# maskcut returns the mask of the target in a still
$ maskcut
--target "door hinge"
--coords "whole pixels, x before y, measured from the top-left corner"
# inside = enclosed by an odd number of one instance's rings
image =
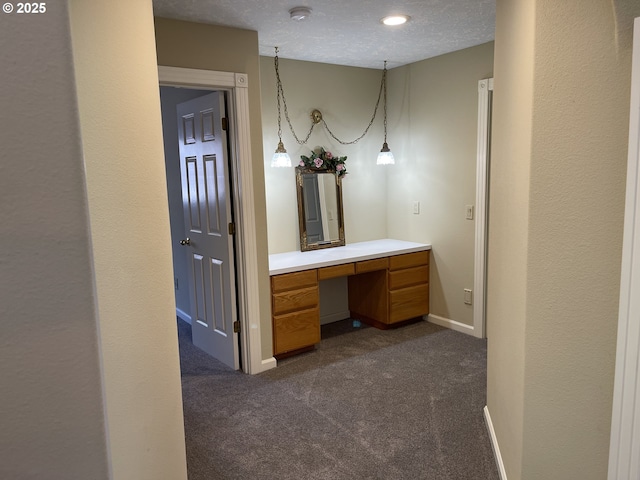
[[[233,332],[235,333],[239,333],[241,329],[239,321],[234,321],[233,324]]]
[[[236,225],[232,222],[228,224],[228,231],[229,235],[235,235],[236,231],[235,226]]]
[[[222,120],[222,130],[226,131],[228,127],[228,122],[226,117],[223,117]]]

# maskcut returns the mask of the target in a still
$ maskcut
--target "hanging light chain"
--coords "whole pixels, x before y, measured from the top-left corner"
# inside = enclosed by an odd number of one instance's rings
[[[333,133],[329,128],[324,119],[323,118],[322,122],[327,131],[333,139],[344,145],[355,144],[360,140],[367,134],[375,119],[377,115],[377,112],[379,105],[383,92],[383,88],[384,86],[385,104],[385,142],[386,140],[386,60],[385,62],[385,67],[376,104],[374,108],[374,111],[369,123],[362,134],[354,140],[347,142],[348,141],[343,141],[336,137]]]
[[[386,80],[387,70],[387,62],[385,59],[384,64],[382,83],[384,87],[384,118],[383,122],[384,128],[384,143],[387,144],[387,84]]]
[[[376,118],[381,98],[384,96],[384,140],[386,144],[387,130],[387,89],[386,87],[387,61],[385,61],[378,97],[374,109],[373,114],[367,126],[362,134],[352,141],[344,141],[338,138],[330,129],[324,119],[321,119],[322,124],[332,138],[343,145],[355,144],[365,136],[368,132]],[[284,108],[285,118],[289,126],[290,130],[298,144],[302,145],[307,143],[316,125],[316,122],[312,122],[311,126],[304,140],[300,140],[293,127],[288,113],[288,109],[279,71],[279,66],[278,47],[275,47],[275,56],[274,61],[277,85],[278,111],[278,135],[281,141],[281,108],[280,99]]]
[[[279,71],[279,64],[278,49],[276,46],[275,64],[275,68],[277,84],[278,94],[278,108],[279,134],[281,134],[280,117],[280,98],[282,99],[282,103],[284,107],[285,118],[294,137],[298,144],[302,145],[306,143],[309,139],[311,135],[316,124],[313,122],[309,131],[304,140],[301,141],[295,132],[289,117],[288,109],[280,76]]]
[[[275,47],[276,54],[275,57],[275,61],[276,75],[278,79],[277,92],[277,99],[278,121],[278,132],[279,142],[281,142],[282,133],[281,124],[281,111],[280,90],[280,86],[278,73],[278,47]]]

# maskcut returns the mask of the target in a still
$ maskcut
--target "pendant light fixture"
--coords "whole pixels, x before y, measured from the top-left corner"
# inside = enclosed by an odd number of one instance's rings
[[[287,103],[282,83],[280,76],[279,67],[278,47],[275,47],[275,53],[274,62],[277,88],[278,130],[278,144],[271,162],[271,167],[291,167],[292,163],[282,141],[282,130],[281,125],[282,109],[284,109],[284,115],[295,141],[300,145],[305,145],[309,139],[315,127],[318,126],[324,127],[329,136],[342,145],[350,145],[358,143],[368,132],[376,118],[380,102],[384,94],[384,142],[381,150],[377,158],[377,164],[382,165],[395,164],[394,157],[389,148],[387,142],[387,88],[386,84],[387,72],[387,61],[384,62],[384,67],[377,100],[370,120],[363,133],[353,140],[349,141],[344,141],[339,138],[332,132],[318,109],[315,109],[310,113],[311,123],[309,130],[304,138],[298,137],[289,118]]]
[[[383,77],[382,81],[383,85],[384,119],[384,140],[382,148],[378,155],[376,164],[380,165],[384,165],[395,164],[395,160],[393,154],[390,150],[387,143],[387,89],[386,80],[387,70],[386,66],[387,62],[386,60],[384,63]]]
[[[278,69],[278,49],[276,46],[275,65],[277,76],[277,99],[278,121],[278,133],[279,141],[271,162],[271,167],[291,167],[292,165],[291,160],[282,142],[281,115],[281,91],[282,89]]]

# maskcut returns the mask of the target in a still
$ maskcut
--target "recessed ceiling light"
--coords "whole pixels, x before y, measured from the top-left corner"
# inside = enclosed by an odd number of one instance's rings
[[[406,15],[391,15],[383,18],[381,21],[383,24],[391,26],[400,25],[406,23],[409,19],[410,17]]]
[[[311,14],[311,9],[307,7],[295,7],[290,10],[289,11],[291,20],[300,21],[307,19]]]

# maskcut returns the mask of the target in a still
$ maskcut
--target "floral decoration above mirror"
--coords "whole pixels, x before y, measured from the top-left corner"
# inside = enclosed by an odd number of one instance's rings
[[[298,166],[320,171],[326,170],[335,171],[338,177],[343,177],[347,174],[346,165],[347,156],[334,156],[330,151],[326,151],[323,147],[319,147],[312,151],[310,156],[301,155],[301,160]]]

